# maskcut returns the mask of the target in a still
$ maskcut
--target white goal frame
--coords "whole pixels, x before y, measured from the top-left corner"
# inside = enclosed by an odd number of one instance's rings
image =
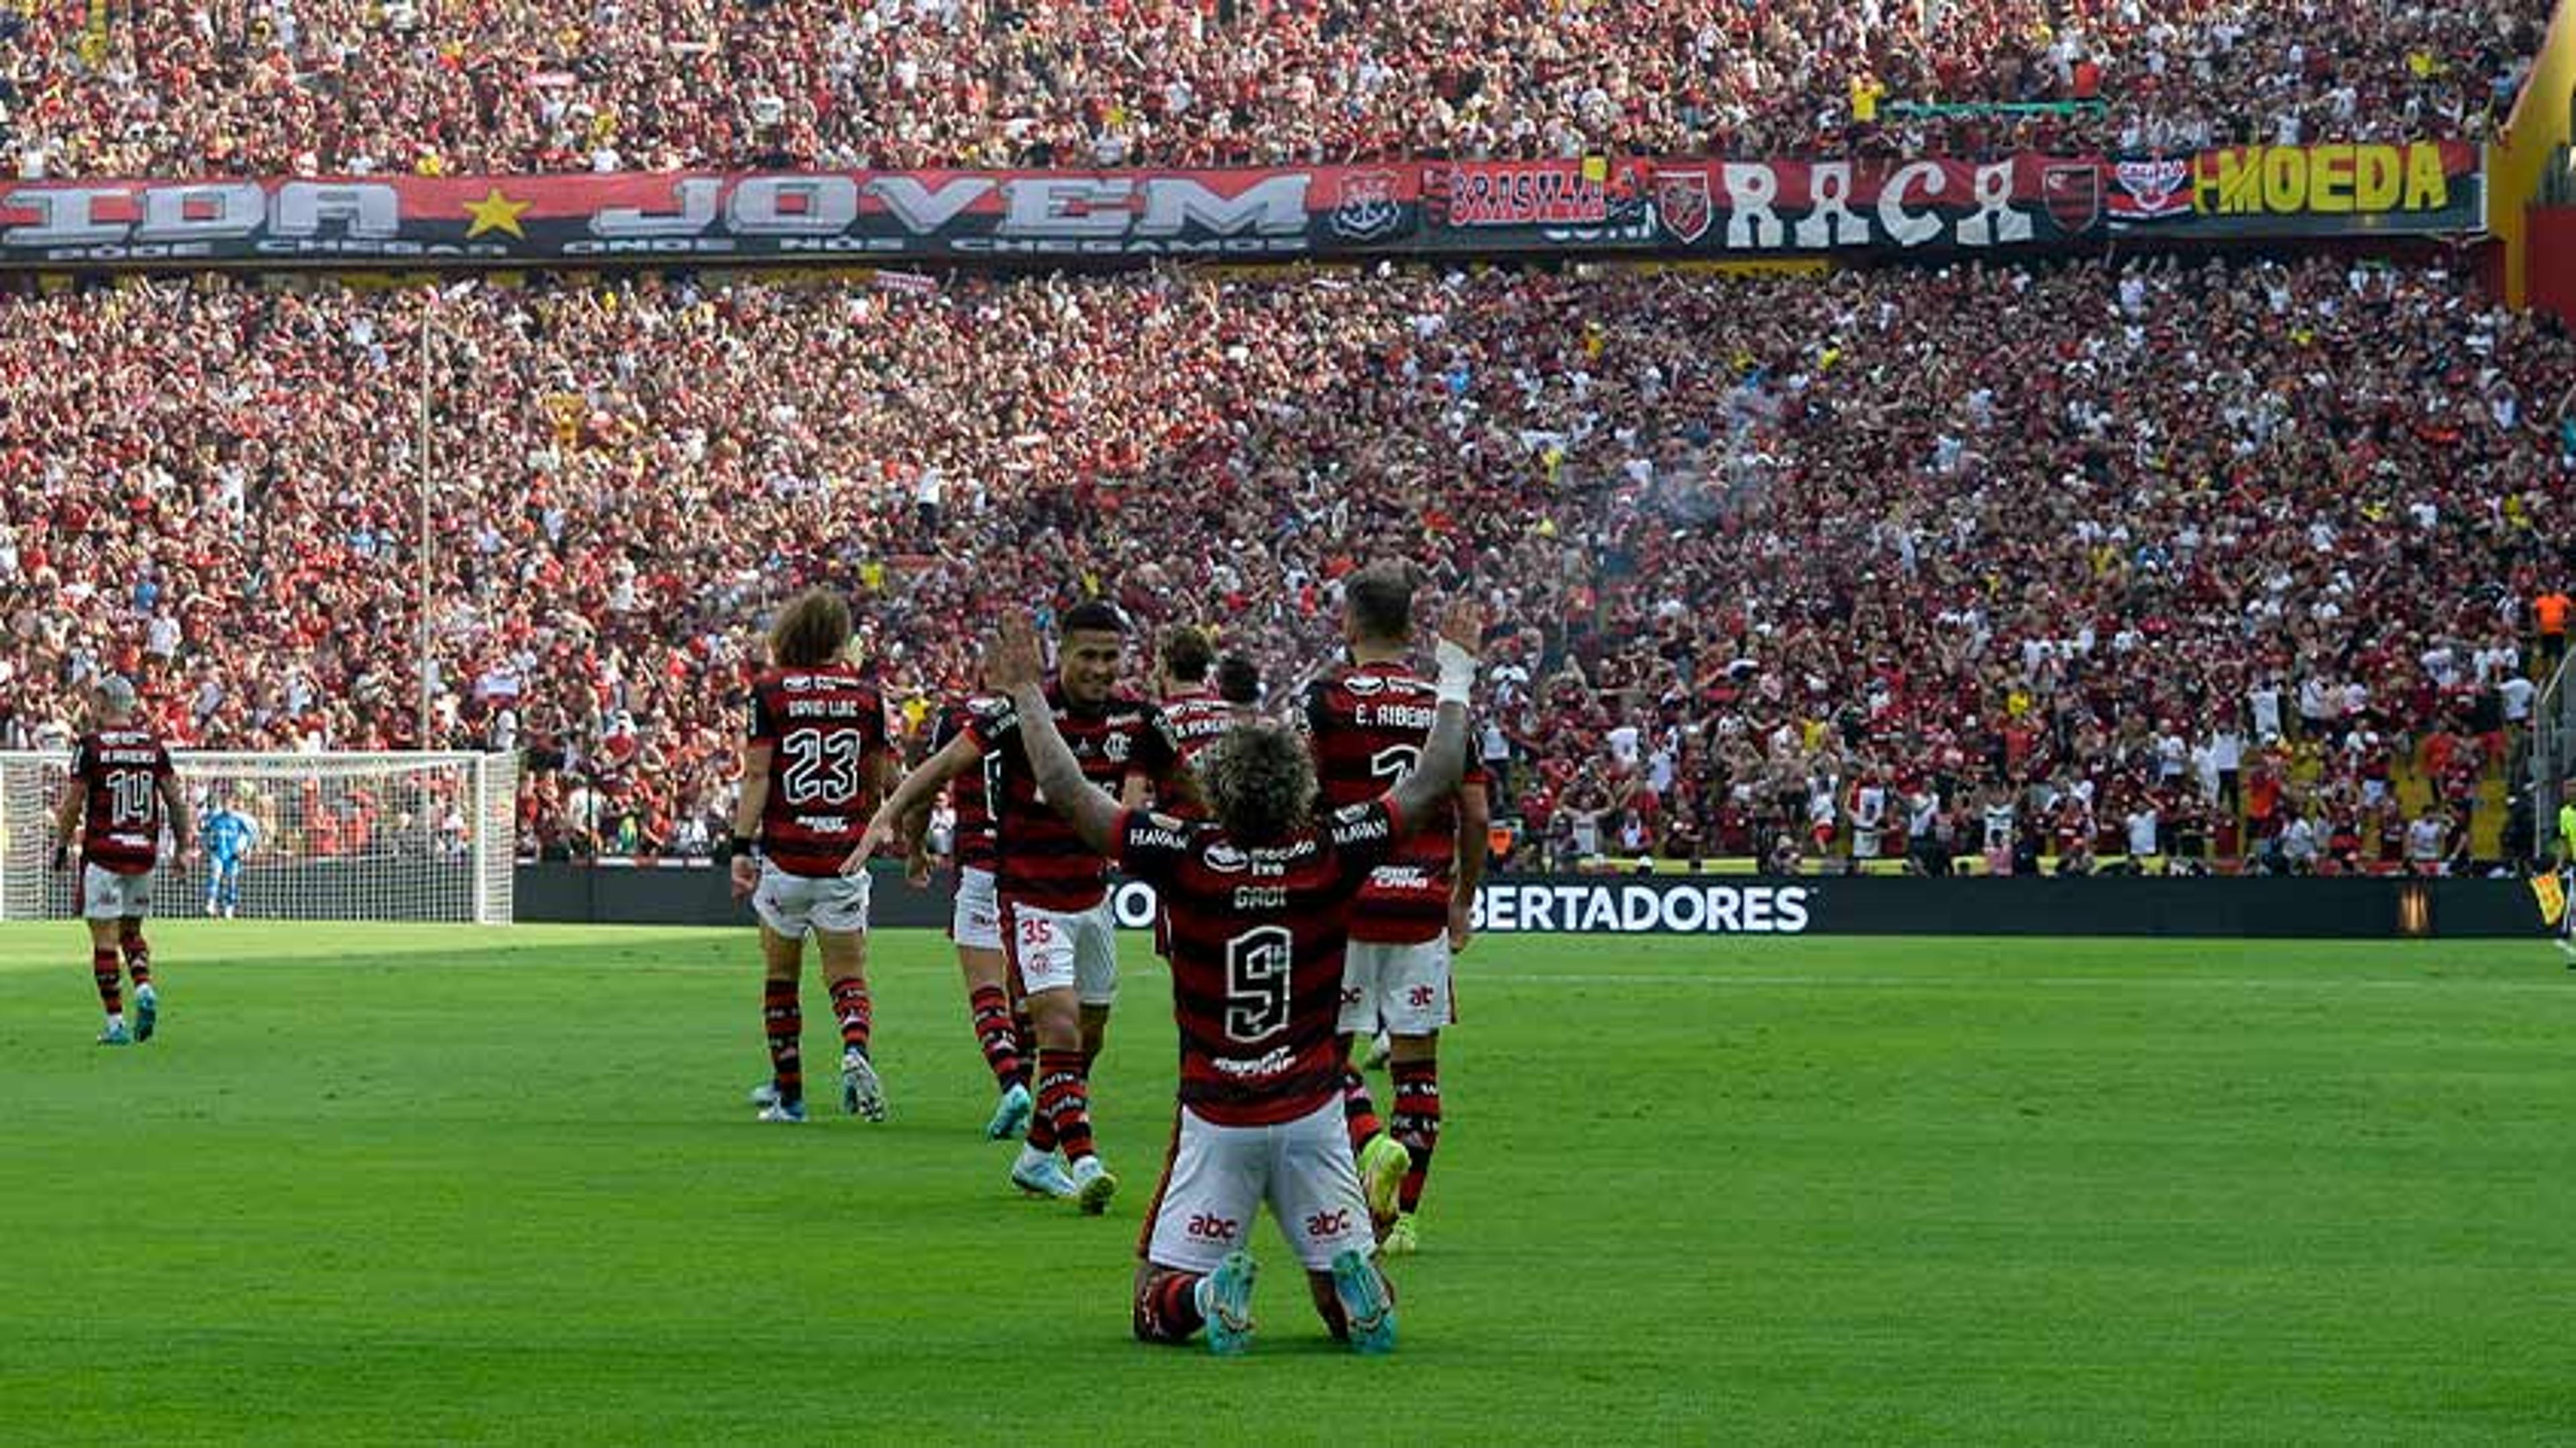
[[[210,799],[231,800],[258,825],[261,840],[239,871],[242,914],[269,920],[424,921],[507,925],[514,909],[517,759],[512,755],[456,752],[250,752],[173,750],[175,773],[200,827],[201,840],[181,869],[172,869],[168,838],[154,886],[154,915],[195,915],[209,897],[209,865],[201,834]],[[77,870],[52,871],[52,819],[69,766],[69,751],[0,751],[0,921],[71,918]],[[337,819],[365,820],[324,844],[307,813],[317,803]]]

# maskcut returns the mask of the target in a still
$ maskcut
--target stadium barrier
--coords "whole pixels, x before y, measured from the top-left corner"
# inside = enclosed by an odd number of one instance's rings
[[[1465,260],[1502,254],[1742,257],[1804,253],[1988,253],[2100,245],[2115,233],[2184,242],[2468,235],[2487,228],[2486,161],[2478,145],[2454,141],[2235,147],[2161,156],[2015,154],[1987,161],[1825,162],[1624,156],[1525,161],[1448,160],[1223,170],[774,172],[512,176],[29,181],[0,185],[0,268],[364,266],[368,268],[749,262],[902,265],[1406,257]]]
[[[1480,891],[1479,929],[1494,933],[1726,935],[1916,935],[2131,936],[2268,938],[2537,937],[2543,932],[2534,898],[2522,880],[2367,878],[2164,879],[2125,877],[1977,879],[1581,875],[1496,877]],[[748,924],[748,910],[732,902],[724,872],[703,866],[623,868],[548,863],[520,865],[516,893],[519,920],[537,922],[705,925]],[[946,880],[916,890],[890,868],[876,875],[871,913],[881,927],[945,928],[951,917]],[[1113,897],[1120,924],[1141,929],[1154,918],[1154,892],[1142,883],[1125,882]]]

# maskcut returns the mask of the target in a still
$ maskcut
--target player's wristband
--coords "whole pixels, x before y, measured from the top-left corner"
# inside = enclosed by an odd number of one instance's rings
[[[751,857],[757,854],[757,837],[737,833],[730,836],[729,844],[732,857]]]
[[[1441,704],[1455,703],[1463,706],[1468,703],[1477,670],[1477,659],[1447,638],[1438,641],[1435,652],[1438,668],[1438,676],[1435,686],[1435,700]]]

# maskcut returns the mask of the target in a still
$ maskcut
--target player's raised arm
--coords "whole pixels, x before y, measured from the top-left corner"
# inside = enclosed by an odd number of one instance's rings
[[[880,847],[900,839],[909,845],[935,796],[951,779],[977,765],[984,748],[972,732],[963,732],[904,776],[885,797],[862,838],[843,864],[843,874],[859,874]]]
[[[986,657],[989,682],[1009,696],[1018,715],[1022,746],[1036,784],[1047,804],[1061,815],[1089,847],[1107,857],[1116,853],[1116,828],[1123,809],[1119,801],[1090,781],[1054,724],[1052,707],[1045,696],[1037,643],[1028,621],[1015,615],[1004,620]]]
[[[1443,614],[1437,646],[1436,717],[1415,765],[1388,792],[1400,832],[1409,833],[1430,808],[1456,791],[1463,777],[1467,747],[1466,706],[1475,676],[1483,628],[1483,610],[1470,598],[1454,601]]]

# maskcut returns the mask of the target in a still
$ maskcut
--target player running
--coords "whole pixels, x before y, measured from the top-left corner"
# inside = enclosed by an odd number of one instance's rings
[[[987,791],[996,822],[999,895],[1005,956],[1028,1004],[1038,1050],[1036,1112],[1010,1178],[1034,1194],[1075,1199],[1087,1214],[1104,1212],[1118,1185],[1097,1154],[1089,1106],[1089,1076],[1116,993],[1117,970],[1105,859],[1053,810],[1035,782],[1021,738],[1024,713],[1007,701],[973,714],[964,732],[911,772],[880,808],[846,867],[859,870],[870,851],[910,828],[941,787],[997,758]],[[1115,606],[1095,599],[1068,610],[1061,619],[1059,677],[1043,694],[1059,732],[1070,736],[1087,778],[1118,788],[1130,804],[1141,803],[1149,786],[1170,799],[1190,791],[1167,721],[1156,706],[1115,689],[1130,626]]]
[[[1030,1041],[1009,995],[995,874],[996,840],[989,799],[1001,761],[999,753],[985,756],[980,769],[968,769],[951,780],[948,787],[954,819],[951,850],[955,876],[951,930],[966,988],[971,1018],[983,1056],[996,1081],[999,1099],[985,1130],[989,1140],[1008,1140],[1022,1133],[1033,1107],[1025,1048]],[[933,754],[944,750],[967,732],[978,702],[968,700],[943,711],[934,733]],[[916,820],[904,827],[914,840],[908,872],[917,883],[927,883],[929,868],[925,834]]]
[[[805,936],[813,934],[843,1042],[841,1080],[843,1109],[872,1121],[885,1120],[888,1104],[870,1056],[871,1002],[865,974],[870,882],[864,868],[844,873],[841,866],[897,769],[886,708],[879,694],[845,658],[853,630],[849,609],[838,593],[816,588],[792,598],[778,614],[769,640],[773,667],[754,682],[732,835],[731,884],[736,900],[749,899],[760,922],[765,971],[763,1013],[773,1081],[753,1094],[763,1122],[804,1122],[800,982]]]
[[[1485,774],[1473,764],[1466,769],[1453,806],[1445,799],[1418,821],[1418,831],[1377,870],[1352,907],[1340,1023],[1344,1046],[1343,1086],[1349,1135],[1375,1218],[1386,1226],[1385,1251],[1398,1256],[1418,1248],[1417,1213],[1442,1122],[1437,1063],[1438,1032],[1452,1019],[1451,958],[1468,947],[1472,904],[1483,873],[1489,816]],[[1296,716],[1310,737],[1327,807],[1339,808],[1369,800],[1416,763],[1435,716],[1434,686],[1407,666],[1416,575],[1409,565],[1388,561],[1362,568],[1345,580],[1343,624],[1353,664],[1311,685]],[[1382,1021],[1390,1034],[1394,1109],[1383,1131],[1363,1077],[1348,1058],[1356,1037],[1377,1031]]]
[[[1205,758],[1205,780],[1214,818],[1195,822],[1127,808],[1088,780],[1043,707],[1035,645],[1026,623],[1006,620],[991,657],[992,682],[1007,689],[1023,717],[1022,742],[1040,788],[1080,838],[1159,890],[1172,919],[1173,998],[1182,1056],[1174,1141],[1139,1247],[1132,1325],[1141,1340],[1179,1344],[1205,1325],[1211,1350],[1228,1356],[1246,1350],[1254,1330],[1250,1299],[1258,1268],[1243,1243],[1265,1202],[1307,1270],[1311,1294],[1330,1331],[1364,1353],[1384,1353],[1396,1344],[1394,1294],[1373,1260],[1368,1211],[1341,1122],[1342,1050],[1335,1033],[1348,902],[1419,820],[1436,814],[1459,783],[1467,749],[1463,702],[1473,681],[1479,614],[1463,605],[1444,623],[1435,723],[1411,767],[1383,794],[1317,819],[1318,789],[1311,758],[1292,730],[1254,722],[1231,729]]]
[[[67,785],[55,817],[54,868],[66,868],[76,839],[81,863],[77,910],[86,920],[91,940],[94,983],[106,1017],[99,1044],[118,1046],[153,1039],[158,1023],[158,1000],[143,926],[165,821],[174,843],[173,861],[182,861],[191,847],[190,815],[165,746],[150,730],[136,726],[137,694],[131,682],[112,675],[95,692],[96,728],[76,741]],[[135,994],[135,1019],[130,1031],[122,1010],[119,953]]]
[[[207,859],[208,871],[204,900],[204,913],[209,917],[236,918],[239,901],[241,872],[246,858],[257,848],[261,834],[254,818],[219,798],[214,809],[200,823],[199,835]]]

